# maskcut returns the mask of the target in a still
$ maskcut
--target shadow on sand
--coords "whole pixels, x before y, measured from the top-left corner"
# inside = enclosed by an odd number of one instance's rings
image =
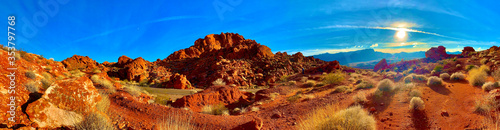
[[[425,110],[414,110],[410,113],[412,113],[412,117],[411,119],[415,128],[415,129],[420,130],[426,130],[430,129],[430,127],[429,120],[425,112]]]
[[[440,86],[432,85],[434,86],[429,86],[429,88],[438,93],[444,95],[448,95],[452,92],[444,85]]]

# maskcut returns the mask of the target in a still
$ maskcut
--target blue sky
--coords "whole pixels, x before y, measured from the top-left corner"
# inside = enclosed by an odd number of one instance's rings
[[[7,22],[7,16],[12,15],[16,16],[16,36],[17,48],[60,61],[77,54],[90,57],[100,62],[108,61],[116,62],[119,56],[126,55],[132,58],[142,57],[150,61],[165,58],[176,50],[183,49],[193,45],[195,40],[209,34],[225,32],[239,33],[248,39],[253,39],[262,44],[270,47],[273,52],[282,51],[290,53],[301,52],[307,55],[341,52],[372,48],[378,51],[391,53],[402,52],[424,51],[433,46],[444,45],[448,51],[459,51],[465,46],[472,46],[478,50],[486,49],[494,45],[498,46],[500,38],[500,15],[499,2],[491,1],[456,0],[452,1],[421,0],[417,1],[405,0],[329,0],[303,1],[277,0],[273,1],[239,0],[211,0],[199,2],[187,2],[179,0],[157,1],[121,1],[117,0],[107,1],[91,0],[87,1],[65,0],[10,0],[2,1],[0,14]],[[7,41],[4,37],[2,44],[6,45]]]

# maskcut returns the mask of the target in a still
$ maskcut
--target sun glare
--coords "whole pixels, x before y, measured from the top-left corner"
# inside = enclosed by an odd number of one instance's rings
[[[406,31],[400,30],[396,32],[396,36],[398,39],[402,39],[406,38],[407,34]]]

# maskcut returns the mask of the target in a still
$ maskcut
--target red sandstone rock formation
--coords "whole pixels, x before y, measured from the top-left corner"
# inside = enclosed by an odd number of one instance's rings
[[[386,69],[388,65],[388,64],[385,58],[383,59],[377,63],[374,67],[374,70],[372,71],[376,71],[374,72],[381,70]]]
[[[93,60],[87,56],[84,57],[84,56],[75,55],[62,61],[63,65],[67,68],[65,69],[72,70],[78,69],[83,70],[81,69],[91,70],[98,67],[99,63],[94,60]]]
[[[435,48],[437,47],[432,47],[432,48],[425,52],[426,58],[430,59],[431,61],[435,61],[445,59],[449,57],[449,56],[446,52],[446,48],[443,46],[438,46],[440,47]]]
[[[176,100],[172,105],[172,106],[180,108],[183,107],[187,107],[191,110],[195,112],[200,112],[202,107],[206,105],[213,105],[221,103],[225,105],[226,106],[228,106],[232,104],[237,103],[242,104],[240,103],[250,102],[249,98],[253,94],[246,92],[240,91],[237,87],[223,86],[212,86],[198,93],[191,95],[182,97],[182,98]]]

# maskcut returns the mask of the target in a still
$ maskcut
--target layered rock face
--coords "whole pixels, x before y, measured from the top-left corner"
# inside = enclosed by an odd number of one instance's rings
[[[94,60],[93,60],[87,56],[84,57],[84,56],[75,55],[62,61],[62,64],[67,68],[65,69],[71,70],[80,69],[80,70],[84,69],[91,70],[98,67],[99,65],[99,63]]]
[[[383,69],[387,68],[388,65],[386,59],[385,58],[383,59],[376,64],[374,68],[374,70],[375,72],[380,70],[384,70]]]
[[[244,58],[248,59],[257,58],[270,57],[274,56],[269,47],[265,46],[259,44],[253,40],[245,39],[241,35],[230,33],[221,33],[220,35],[214,34],[207,35],[204,39],[199,39],[195,41],[194,45],[188,48],[177,51],[170,55],[165,59],[171,60],[175,60],[189,58],[195,58],[215,56],[222,56],[229,59],[240,59]]]

